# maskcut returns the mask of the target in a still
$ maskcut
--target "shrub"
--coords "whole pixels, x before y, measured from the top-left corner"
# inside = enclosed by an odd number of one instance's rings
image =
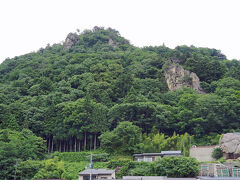
[[[226,162],[226,159],[223,157],[222,157],[218,159],[220,163],[222,163]]]
[[[199,171],[199,165],[198,161],[194,158],[190,157],[176,156],[172,156],[174,157],[166,157],[159,159],[158,160],[154,162],[154,173],[159,176],[176,177],[194,177],[198,175]]]
[[[56,152],[52,155],[55,156],[56,156],[61,160],[71,162],[72,162],[89,161],[90,159],[91,152],[64,152],[62,153]],[[92,155],[93,153],[92,159],[93,157],[93,161],[98,162],[105,162],[109,160],[109,155],[110,154],[106,153],[93,152]]]
[[[43,163],[40,161],[29,160],[25,161],[19,162],[17,169],[17,176],[21,179],[32,179],[38,171],[40,169],[43,167]]]
[[[43,167],[35,174],[34,178],[37,179],[47,179],[60,178],[58,179],[62,178],[64,173],[65,173],[64,164],[62,161],[57,161],[59,160],[55,157],[54,159],[45,160],[43,163]]]
[[[122,163],[122,167],[120,171],[120,173],[116,174],[118,178],[124,176],[130,175],[141,176],[158,176],[179,177],[194,177],[198,175],[199,171],[199,165],[198,161],[194,158],[190,157],[176,156],[172,156],[174,157],[165,157],[158,160],[152,163],[150,162],[139,162],[133,161]]]
[[[140,162],[133,161],[126,163],[121,169],[119,174],[117,174],[119,178],[120,177],[130,175],[134,175],[133,172],[134,174],[134,169],[136,173],[138,170],[138,174],[140,174],[139,170],[140,168],[142,169],[146,167],[147,165],[148,167],[148,163],[144,162]],[[141,167],[139,167],[140,165],[141,163]],[[145,175],[147,175],[146,173]]]
[[[135,146],[141,142],[141,130],[138,126],[134,125],[133,124],[132,122],[124,121],[122,122],[120,122],[116,128],[112,131],[103,133],[99,138],[101,143],[102,148],[108,152],[111,153],[116,152],[114,153],[125,154],[130,154],[134,152],[135,148]]]
[[[118,167],[122,167],[127,165],[130,161],[131,160],[112,160],[107,163],[107,168],[114,169]]]
[[[153,170],[154,170],[153,165],[153,163],[143,162],[135,162],[131,165],[135,166],[135,168],[129,171],[130,174],[136,176],[156,176],[156,175]]]
[[[223,155],[223,153],[221,149],[219,148],[215,148],[212,153],[212,157],[217,160],[218,159],[220,159]]]

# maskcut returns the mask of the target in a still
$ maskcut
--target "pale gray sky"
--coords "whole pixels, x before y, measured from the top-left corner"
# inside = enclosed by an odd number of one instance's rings
[[[238,0],[0,0],[0,63],[7,57],[12,57],[35,51],[42,47],[44,47],[48,44],[58,43],[64,40],[68,33],[76,31],[77,28],[82,31],[96,26],[111,27],[119,31],[121,35],[128,39],[133,44],[140,47],[151,45],[162,45],[164,42],[166,46],[173,48],[178,45],[194,45],[200,47],[206,47],[219,49],[230,59],[240,59],[240,50],[239,46],[240,38],[240,1]]]

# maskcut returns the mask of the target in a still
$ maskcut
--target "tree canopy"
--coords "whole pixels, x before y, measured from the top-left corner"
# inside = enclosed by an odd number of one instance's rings
[[[161,133],[170,136],[174,133],[181,134],[188,133],[198,139],[208,136],[214,137],[218,134],[231,131],[239,131],[240,119],[240,100],[239,96],[240,86],[240,62],[236,60],[229,60],[220,50],[190,46],[179,46],[173,49],[163,46],[152,46],[141,48],[135,47],[115,30],[111,28],[96,27],[92,30],[86,30],[77,35],[77,42],[68,49],[64,49],[62,44],[54,44],[30,53],[5,60],[0,66],[0,129],[9,129],[21,132],[24,129],[29,129],[36,135],[46,140],[48,152],[59,151],[80,151],[84,149],[95,149],[100,147],[99,136],[108,131],[114,130],[120,122],[127,121],[140,128],[142,133],[150,133],[154,126]],[[197,94],[194,90],[183,88],[176,91],[169,91],[163,72],[169,64],[176,63],[197,74],[200,79],[202,87],[206,94]],[[109,133],[109,138],[115,138]],[[209,143],[204,140],[204,144]]]
[[[32,160],[38,160],[42,159],[45,155],[46,148],[45,143],[43,139],[34,135],[30,130],[26,129],[24,129],[19,132],[13,130],[7,129],[3,129],[5,130],[0,130],[0,176],[9,179],[13,179],[16,173],[16,167],[21,161]]]

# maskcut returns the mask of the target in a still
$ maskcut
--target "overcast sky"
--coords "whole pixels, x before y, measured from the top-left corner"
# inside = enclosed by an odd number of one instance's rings
[[[133,44],[139,47],[153,45],[162,45],[163,43],[167,46],[173,48],[178,45],[194,45],[198,47],[206,47],[219,49],[230,59],[240,59],[240,0],[0,0],[0,63],[7,57],[12,57],[35,51],[48,44],[58,43],[64,40],[69,32],[73,32],[77,29],[82,30],[92,28],[95,26],[111,27],[119,31],[122,36],[129,40]]]

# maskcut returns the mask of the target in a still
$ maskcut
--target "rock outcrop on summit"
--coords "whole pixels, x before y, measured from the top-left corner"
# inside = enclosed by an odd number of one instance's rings
[[[69,33],[65,40],[64,45],[63,43],[63,48],[64,50],[68,50],[69,49],[77,43],[79,39],[78,35],[75,33]]]
[[[195,73],[191,72],[188,71],[183,69],[182,66],[178,65],[172,65],[165,69],[164,73],[165,79],[167,83],[169,90],[174,91],[182,87],[188,87],[192,89],[198,91],[196,92],[200,94],[204,93],[201,87],[200,86],[200,81],[198,77]]]

